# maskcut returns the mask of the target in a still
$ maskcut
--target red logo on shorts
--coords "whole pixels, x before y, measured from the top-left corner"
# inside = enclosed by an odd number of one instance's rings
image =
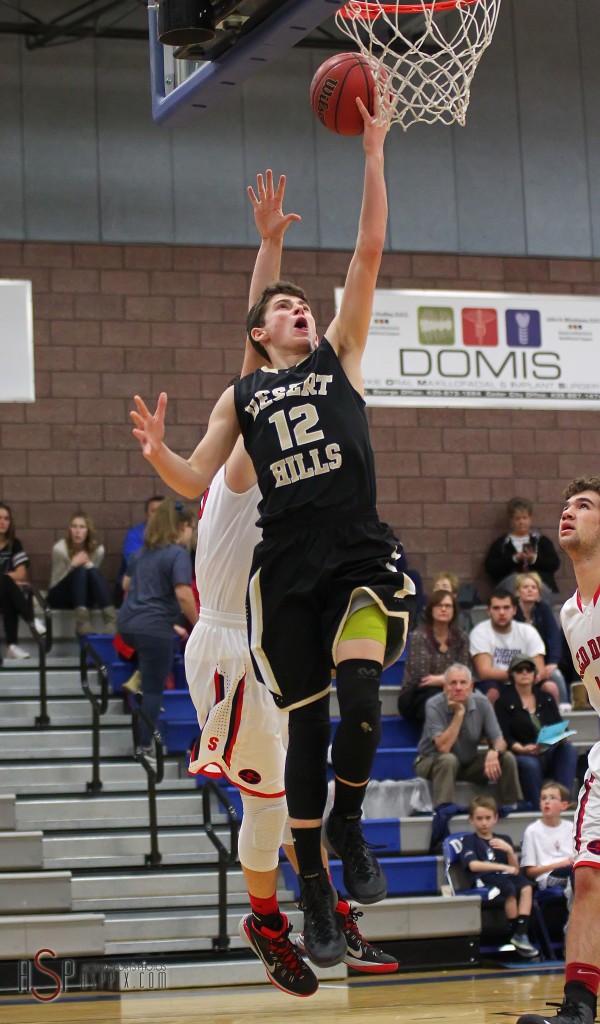
[[[250,785],[256,785],[262,781],[261,775],[255,770],[250,768],[240,770],[238,774],[243,781]]]
[[[592,854],[596,856],[600,856],[600,840],[594,839],[587,843],[587,850]]]

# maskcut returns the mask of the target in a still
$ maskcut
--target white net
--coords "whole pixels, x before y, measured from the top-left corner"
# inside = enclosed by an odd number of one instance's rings
[[[355,42],[371,64],[380,99],[381,116],[390,124],[399,123],[404,130],[417,122],[465,125],[471,82],[483,53],[491,41],[498,17],[501,0],[418,0],[410,4],[392,5],[351,1],[335,15],[338,27]]]

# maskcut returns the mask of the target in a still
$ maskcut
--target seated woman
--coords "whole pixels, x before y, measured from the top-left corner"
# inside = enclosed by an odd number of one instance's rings
[[[424,623],[409,634],[407,659],[405,665],[404,680],[398,699],[398,710],[403,717],[423,722],[425,715],[425,703],[433,696],[443,690],[443,673],[456,662],[470,667],[469,640],[467,633],[458,626],[458,606],[455,596],[448,590],[437,588],[427,602],[424,613]]]
[[[473,584],[461,584],[458,576],[452,572],[442,570],[433,578],[431,591],[432,593],[439,589],[443,589],[451,592],[457,600],[459,608],[459,616],[458,625],[467,632],[474,626],[470,609],[481,601]]]
[[[77,512],[71,517],[66,536],[54,545],[52,553],[51,578],[48,600],[51,609],[75,609],[76,635],[84,636],[93,632],[89,611],[96,606],[101,609],[104,623],[109,633],[116,633],[116,611],[113,605],[108,586],[99,568],[104,556],[104,548],[96,539],[93,521],[85,512]]]
[[[549,746],[538,744],[538,736],[542,727],[560,723],[562,719],[556,703],[551,694],[544,692],[540,684],[535,685],[536,671],[535,663],[525,654],[516,654],[509,664],[509,684],[502,687],[499,698],[495,704],[495,710],[508,750],[512,751],[517,760],[521,785],[525,799],[534,809],[538,807],[542,784],[548,777],[562,783],[571,793],[575,777],[578,753],[576,747],[566,739]]]
[[[33,628],[34,624],[32,597],[27,582],[28,557],[15,533],[15,526],[10,507],[4,503],[0,503],[0,607],[3,617],[8,659],[19,660],[29,658],[29,653],[18,645],[18,622],[20,616]]]
[[[542,579],[536,571],[518,574],[515,583],[515,594],[517,601],[515,621],[525,622],[535,627],[542,638],[546,648],[544,668],[538,677],[538,681],[543,682],[550,679],[557,684],[560,703],[565,703],[570,701],[566,683],[559,666],[562,654],[562,632],[555,618],[551,606],[541,599],[542,591]]]
[[[192,626],[198,621],[198,615],[192,588],[192,567],[188,551],[197,517],[179,502],[167,499],[158,506],[146,527],[143,546],[130,557],[123,583],[125,598],[118,615],[119,632],[124,642],[136,651],[142,691],[141,708],[148,721],[142,719],[136,756],[150,758],[152,750],[152,733],[159,715],[164,685],[171,669],[173,658],[173,630],[182,613]]]
[[[533,568],[541,576],[543,583],[543,596],[547,599],[559,590],[554,576],[560,565],[560,558],[550,538],[532,529],[533,515],[533,504],[526,498],[514,497],[507,504],[507,513],[509,521],[509,532],[495,540],[488,549],[485,560],[485,568],[492,581],[494,588],[503,587],[513,592],[517,573],[526,573]]]

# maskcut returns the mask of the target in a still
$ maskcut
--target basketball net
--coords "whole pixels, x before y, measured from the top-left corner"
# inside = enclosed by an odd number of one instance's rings
[[[352,0],[335,14],[338,28],[353,40],[371,65],[380,99],[380,117],[390,125],[398,122],[405,131],[416,122],[464,125],[470,97],[471,82],[483,53],[491,41],[498,17],[501,0],[417,0],[404,4],[387,4]]]

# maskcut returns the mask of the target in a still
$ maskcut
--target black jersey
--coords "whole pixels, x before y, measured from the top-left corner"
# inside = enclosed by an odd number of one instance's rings
[[[374,459],[369,437],[364,400],[352,386],[331,344],[324,338],[316,349],[300,363],[288,369],[276,370],[262,369],[234,383],[235,406],[246,448],[254,464],[262,497],[258,507],[261,526],[296,521],[305,524],[373,513],[376,505],[376,491]]]
[[[29,566],[29,559],[18,538],[14,538],[13,540],[8,542],[0,551],[0,576],[17,569],[20,565]]]

